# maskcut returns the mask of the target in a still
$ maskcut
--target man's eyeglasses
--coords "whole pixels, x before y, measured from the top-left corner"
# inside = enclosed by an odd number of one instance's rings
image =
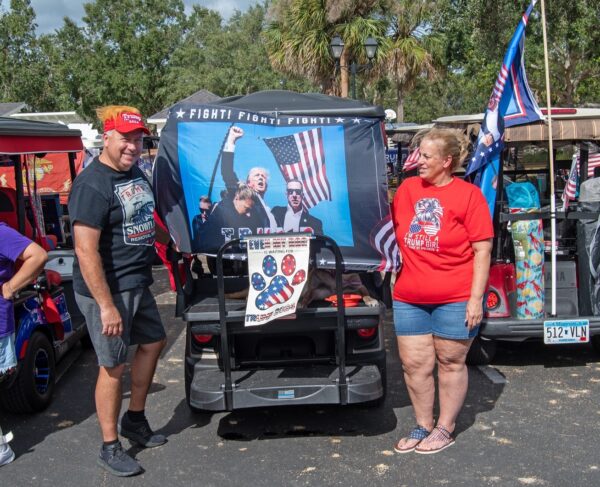
[[[301,189],[287,189],[287,194],[290,195],[296,194],[297,195],[302,196],[303,192],[303,190]]]

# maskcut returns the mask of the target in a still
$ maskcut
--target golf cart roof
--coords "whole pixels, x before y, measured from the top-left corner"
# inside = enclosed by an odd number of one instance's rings
[[[559,142],[590,141],[600,140],[600,109],[590,108],[558,108],[552,109],[553,135],[553,140]],[[548,141],[548,127],[545,120],[531,123],[506,128],[504,133],[505,143],[514,145]],[[433,120],[436,126],[464,128],[469,132],[473,130],[478,130],[483,118],[483,113],[478,114],[447,116]]]
[[[274,115],[338,116],[349,117],[353,116],[372,117],[384,119],[385,115],[383,107],[372,105],[366,102],[314,93],[299,93],[282,90],[266,90],[246,95],[232,96],[212,102],[213,105],[222,105],[233,108]]]
[[[393,142],[402,144],[409,145],[413,138],[419,131],[433,128],[435,124],[432,123],[428,124],[407,124],[399,126],[389,127],[391,128],[386,127],[386,132]]]
[[[6,154],[10,155],[36,153],[63,152],[77,152],[83,149],[80,131],[71,129],[62,124],[0,117],[0,154]]]

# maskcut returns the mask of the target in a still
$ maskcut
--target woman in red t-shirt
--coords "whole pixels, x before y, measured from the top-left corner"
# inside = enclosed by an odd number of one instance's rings
[[[405,380],[415,413],[417,426],[394,446],[399,453],[414,451],[425,454],[439,452],[454,443],[453,433],[456,419],[464,401],[468,385],[468,374],[465,362],[467,353],[483,317],[483,298],[487,283],[492,245],[493,227],[486,201],[479,188],[452,175],[459,168],[467,155],[467,141],[464,135],[445,129],[432,129],[424,135],[419,147],[418,176],[406,179],[399,188],[394,198],[393,211],[395,233],[403,258],[403,266],[394,286],[394,321]],[[435,389],[433,371],[437,361],[440,414],[436,425],[433,416]]]

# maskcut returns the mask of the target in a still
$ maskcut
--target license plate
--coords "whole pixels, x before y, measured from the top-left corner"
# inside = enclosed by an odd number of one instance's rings
[[[585,343],[589,342],[589,320],[555,320],[553,321],[544,321],[544,343],[548,344]]]

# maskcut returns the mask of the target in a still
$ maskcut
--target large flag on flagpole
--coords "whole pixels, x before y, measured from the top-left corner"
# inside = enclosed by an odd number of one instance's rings
[[[542,113],[530,90],[525,72],[524,61],[524,52],[525,30],[531,13],[538,0],[533,0],[524,14],[509,44],[499,73],[486,109],[477,141],[466,171],[466,176],[480,187],[488,203],[491,215],[493,216],[496,198],[497,177],[499,173],[500,155],[504,147],[504,128],[517,125],[528,123],[542,119]]]

